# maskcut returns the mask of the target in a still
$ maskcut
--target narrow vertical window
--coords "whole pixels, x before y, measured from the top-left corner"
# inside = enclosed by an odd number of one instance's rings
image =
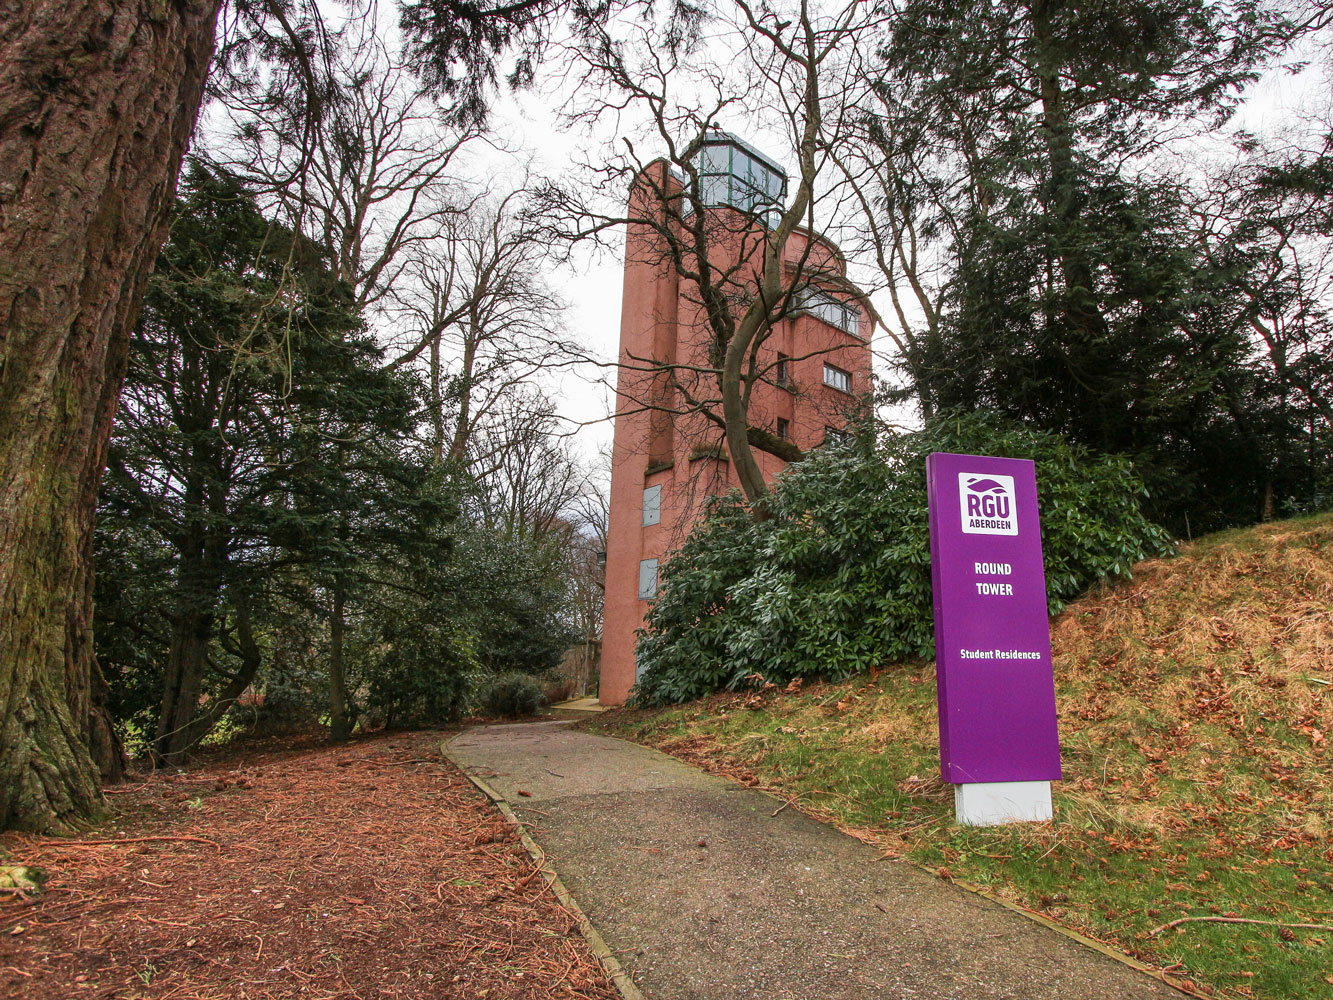
[[[785,440],[790,440],[790,428],[789,421],[784,418],[777,418],[776,423],[776,432],[779,437]]]
[[[789,359],[786,355],[779,354],[775,373],[776,383],[779,387],[788,387],[790,378],[789,367]]]
[[[642,600],[650,600],[656,597],[658,560],[654,558],[640,561],[639,588],[638,597]]]
[[[645,488],[643,495],[642,526],[648,526],[660,524],[660,515],[661,485]]]

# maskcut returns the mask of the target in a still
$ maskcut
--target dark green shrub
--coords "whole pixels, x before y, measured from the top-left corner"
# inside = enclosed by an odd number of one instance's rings
[[[554,669],[564,652],[578,640],[578,633],[569,625],[567,583],[563,573],[563,556],[553,538],[535,538],[522,532],[509,536],[479,526],[459,536],[455,550],[455,591],[467,604],[465,612],[477,636],[477,658],[483,670],[494,675],[514,671],[536,675]]]
[[[401,627],[384,627],[384,645],[366,665],[366,711],[390,728],[438,725],[461,716],[470,701],[479,669],[474,651],[474,638],[465,631],[442,621],[431,621],[407,617]]]
[[[510,671],[494,675],[483,682],[479,696],[479,704],[484,714],[499,717],[521,717],[534,715],[545,702],[543,687],[540,682],[531,675],[515,671]]]
[[[680,702],[724,688],[736,689],[756,675],[778,684],[796,677],[842,678],[876,666],[934,655],[925,458],[932,451],[998,455],[1036,460],[1049,603],[1052,614],[1094,583],[1126,576],[1135,561],[1170,551],[1168,535],[1144,517],[1138,504],[1146,492],[1126,459],[1093,455],[1054,436],[968,415],[939,420],[925,431],[821,449],[782,475],[763,504],[769,517],[757,521],[737,494],[717,499],[678,552],[664,565],[659,591],[638,644],[639,663],[646,669],[635,695],[641,705]]]

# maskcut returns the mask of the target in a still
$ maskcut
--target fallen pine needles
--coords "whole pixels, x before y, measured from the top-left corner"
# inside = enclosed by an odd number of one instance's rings
[[[182,841],[203,843],[211,846],[220,851],[221,847],[217,842],[206,838],[183,836],[149,836],[93,840],[71,840],[57,839],[41,841],[39,846],[50,847],[77,846],[99,846],[162,841]]]

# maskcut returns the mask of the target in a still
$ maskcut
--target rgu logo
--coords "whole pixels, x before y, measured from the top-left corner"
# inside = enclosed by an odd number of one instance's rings
[[[969,479],[966,497],[968,516],[989,518],[1008,518],[1010,511],[1010,500],[1003,486],[992,478]]]
[[[979,534],[1017,535],[1016,503],[1013,477],[999,475],[989,476],[961,473],[959,477],[960,510],[963,533]]]

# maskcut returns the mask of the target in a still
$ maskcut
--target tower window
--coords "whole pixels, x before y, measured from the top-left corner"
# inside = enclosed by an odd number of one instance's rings
[[[647,526],[660,524],[660,505],[662,488],[660,484],[645,489],[643,494],[642,525]]]
[[[638,598],[642,600],[650,600],[655,598],[657,589],[657,582],[658,560],[654,558],[640,561]]]
[[[777,418],[776,423],[776,430],[777,436],[785,440],[790,440],[790,424],[788,420],[784,418]]]
[[[699,173],[700,199],[706,207],[728,205],[747,213],[753,213],[768,227],[775,225],[785,199],[787,177],[780,167],[757,150],[733,136],[721,131],[709,134],[701,149],[696,164]]]
[[[840,300],[828,292],[816,289],[806,289],[797,296],[797,309],[813,316],[838,329],[859,337],[860,313],[856,307]]]
[[[790,373],[789,366],[790,360],[787,356],[779,354],[776,369],[775,376],[776,384],[780,387],[788,387],[790,383]]]
[[[824,366],[824,384],[845,393],[852,393],[852,378],[850,373],[827,363]]]

